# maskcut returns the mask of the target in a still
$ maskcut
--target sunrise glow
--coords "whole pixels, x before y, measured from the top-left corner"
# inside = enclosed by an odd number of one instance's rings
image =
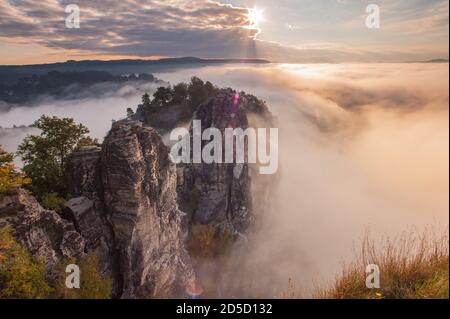
[[[248,19],[250,23],[251,26],[255,26],[256,27],[260,26],[261,23],[265,21],[264,12],[264,10],[263,9],[255,8],[250,8],[248,14]]]

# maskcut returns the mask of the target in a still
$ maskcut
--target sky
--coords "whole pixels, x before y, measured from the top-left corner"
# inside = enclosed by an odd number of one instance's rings
[[[196,56],[203,58],[262,58],[280,62],[345,62],[425,60],[439,58],[448,58],[449,5],[447,0],[283,0],[276,1],[262,0],[122,0],[118,1],[110,0],[0,0],[0,64],[29,64],[54,62],[67,60],[136,58],[153,59],[164,57]],[[80,8],[80,28],[70,28],[66,27],[66,5],[75,4]],[[369,28],[365,25],[368,14],[365,9],[371,3],[380,7],[380,28]]]

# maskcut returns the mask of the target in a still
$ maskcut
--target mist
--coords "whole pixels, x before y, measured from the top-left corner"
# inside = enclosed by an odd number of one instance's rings
[[[236,250],[220,290],[223,296],[278,297],[292,285],[301,297],[309,297],[315,289],[327,287],[342,270],[344,266],[355,259],[360,243],[368,231],[375,240],[382,238],[396,238],[408,231],[422,231],[426,226],[446,231],[449,221],[448,177],[449,151],[448,95],[448,64],[356,64],[352,65],[284,65],[254,68],[209,68],[197,73],[201,78],[223,86],[229,86],[254,94],[267,101],[271,111],[277,116],[280,133],[280,175],[270,198],[259,198],[255,191],[254,200],[269,200],[271,209],[268,215],[260,216],[261,225],[250,238],[250,242],[246,247]],[[173,82],[189,80],[189,73],[179,73],[165,79]]]
[[[82,92],[79,92],[79,86],[75,85],[67,87],[64,91],[66,92],[64,100],[56,100],[52,97],[44,96],[40,96],[32,106],[28,105],[4,105],[0,110],[0,143],[8,152],[15,152],[18,146],[26,135],[29,134],[31,129],[26,127],[30,125],[42,115],[73,118],[76,122],[81,123],[89,128],[91,137],[97,138],[101,141],[110,129],[112,120],[119,120],[126,117],[126,109],[129,108],[136,110],[138,104],[140,104],[142,96],[145,92],[152,93],[162,84],[152,83],[144,83],[136,82],[135,84],[101,83],[92,86]]]
[[[194,75],[222,87],[230,87],[253,94],[266,101],[270,109],[277,118],[279,129],[280,171],[271,196],[269,213],[260,217],[260,225],[250,237],[250,243],[244,248],[245,255],[236,256],[240,267],[228,269],[227,284],[229,293],[234,294],[235,283],[245,297],[256,297],[255,292],[262,292],[270,296],[287,289],[290,277],[307,297],[315,284],[327,285],[355,255],[355,248],[368,229],[376,236],[397,236],[412,226],[420,229],[429,225],[447,228],[449,221],[449,181],[448,64],[377,64],[305,65],[221,66],[182,70],[172,73],[154,75],[172,83],[187,81]],[[132,95],[128,92],[100,98],[88,98],[72,101],[46,101],[34,108],[17,107],[0,114],[0,126],[29,125],[42,114],[71,117],[87,126],[93,137],[102,139],[111,126],[111,120],[124,118],[127,107],[135,108],[140,101],[141,90]],[[0,135],[0,144],[5,144],[9,151],[13,151],[12,134]],[[255,194],[255,201],[268,200],[261,198]]]

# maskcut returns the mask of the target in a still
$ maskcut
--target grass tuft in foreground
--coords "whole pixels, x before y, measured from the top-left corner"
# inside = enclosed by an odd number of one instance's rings
[[[379,244],[375,243],[368,234],[364,239],[361,252],[356,261],[345,268],[342,274],[338,276],[332,288],[328,290],[319,291],[316,295],[317,298],[350,299],[428,299],[449,299],[449,251],[448,232],[438,238],[430,231],[426,231],[419,235],[417,232],[406,233],[396,240],[385,239]],[[378,265],[380,272],[380,289],[367,289],[365,267],[370,264]]]

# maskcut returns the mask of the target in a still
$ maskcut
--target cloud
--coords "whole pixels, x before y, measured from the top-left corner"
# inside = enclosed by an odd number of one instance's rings
[[[423,10],[420,15],[414,14],[402,19],[392,19],[386,23],[385,27],[397,33],[413,35],[421,36],[419,35],[436,36],[443,36],[448,35],[449,21],[449,5],[448,1],[438,1],[431,4]]]
[[[18,0],[0,3],[0,37],[9,38],[16,38],[20,41],[33,41],[41,45],[51,48],[93,53],[142,56],[172,56],[191,55],[214,56],[220,54],[236,52],[238,55],[247,53],[247,43],[251,43],[258,30],[248,27],[249,23],[247,18],[248,10],[207,0],[183,1],[178,0],[162,1],[157,0],[137,1],[133,0],[113,1],[89,1],[81,0],[76,2],[80,9],[80,29],[70,29],[65,27],[65,6],[72,3],[72,1],[43,0],[38,3]]]
[[[448,32],[448,6],[445,14],[445,4],[426,6],[424,15],[410,14],[404,19],[393,19],[388,16],[402,16],[400,7],[388,14],[386,30],[390,30],[383,39],[391,49],[380,51],[374,44],[367,49],[359,43],[350,47],[344,38],[336,37],[341,43],[330,48],[321,48],[317,46],[344,31],[352,39],[353,33],[349,31],[362,32],[363,25],[362,9],[355,11],[356,2],[336,2],[337,6],[331,6],[335,12],[316,1],[310,3],[306,9],[308,16],[303,17],[295,4],[288,2],[281,7],[300,15],[295,21],[284,21],[278,27],[289,37],[270,42],[270,37],[262,39],[262,35],[271,34],[278,28],[273,24],[262,32],[248,20],[249,9],[210,0],[124,0],[120,1],[110,0],[103,1],[79,0],[75,2],[80,8],[80,29],[70,29],[65,27],[65,6],[74,2],[70,0],[43,0],[38,3],[28,0],[0,1],[0,39],[6,47],[20,44],[24,46],[32,44],[46,49],[47,58],[53,61],[59,56],[68,58],[99,57],[133,57],[196,56],[204,58],[260,58],[286,62],[345,62],[390,61],[427,59],[448,56],[447,48],[436,50],[435,45],[418,48],[414,50],[393,44],[392,35],[418,30],[423,34],[429,33],[431,38]],[[323,11],[324,19],[310,19]],[[345,28],[346,23],[351,25],[356,20],[358,27]],[[301,28],[295,22],[302,17]],[[20,62],[27,57],[17,49],[22,58]],[[46,63],[42,52],[36,52]],[[443,27],[447,20],[447,29]],[[366,40],[357,37],[361,42]]]

